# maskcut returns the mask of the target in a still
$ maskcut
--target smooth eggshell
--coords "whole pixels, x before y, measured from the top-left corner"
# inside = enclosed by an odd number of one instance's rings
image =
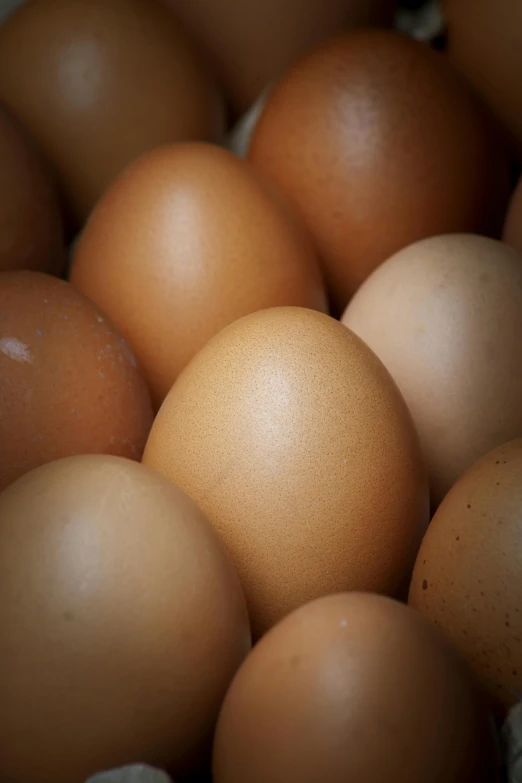
[[[330,40],[297,62],[271,91],[248,150],[251,161],[287,195],[308,225],[324,263],[332,295],[338,308],[343,308],[363,280],[390,255],[413,242],[429,236],[454,231],[500,232],[509,191],[509,175],[505,152],[485,111],[440,54],[396,31],[355,30]]]
[[[231,552],[246,593],[255,638],[289,612],[312,598],[348,588],[388,593],[398,592],[408,578],[429,517],[427,485],[416,434],[403,399],[383,366],[358,338],[329,316],[300,308],[275,308],[247,316],[221,331],[201,350],[178,378],[157,416],[144,452],[144,462],[164,474],[188,493],[198,503],[216,527]]]
[[[512,196],[504,227],[503,239],[506,243],[515,248],[518,252],[522,253],[522,179],[521,177]]]
[[[462,473],[492,448],[522,434],[522,255],[496,240],[470,235],[452,235],[423,240],[398,253],[379,268],[358,291],[343,316],[343,322],[366,342],[383,362],[402,391],[416,424],[429,472],[433,503],[437,505]]]
[[[215,783],[316,783],[320,780],[337,783],[493,783],[491,737],[487,731],[484,714],[471,673],[437,631],[417,613],[394,601],[375,595],[351,594],[324,597],[295,611],[261,640],[241,667],[228,692],[220,716],[215,737],[213,766]]]
[[[216,332],[243,315],[272,306],[293,305],[327,310],[326,294],[315,252],[306,231],[277,193],[247,163],[226,150],[209,144],[196,143],[165,146],[139,159],[113,185],[98,206],[80,240],[71,271],[71,282],[107,312],[128,340],[143,367],[158,408],[184,365]]]
[[[15,12],[0,29],[0,96],[27,126],[51,163],[77,223],[82,223],[111,180],[134,158],[162,143],[181,140],[219,137],[223,128],[223,107],[209,76],[172,16],[160,3],[147,0],[40,0],[28,3]]]
[[[410,589],[409,602],[439,626],[473,666],[496,703],[508,707],[522,699],[522,584],[520,575],[522,570],[522,440],[518,439],[493,450],[472,466],[447,495],[431,522],[418,556]]]
[[[140,460],[153,418],[150,396],[133,354],[127,344],[108,319],[95,305],[64,281],[38,272],[19,271],[0,273],[0,490],[31,469],[58,458],[87,453],[103,453]]]
[[[251,644],[245,601],[230,559],[205,517],[186,495],[158,474],[135,462],[100,455],[69,458],[36,469],[0,494],[0,644],[2,709],[0,715],[0,779],[29,783],[82,783],[90,774],[137,761],[179,770],[209,737],[228,684]]]
[[[0,271],[19,269],[32,269],[47,272],[61,272],[65,264],[65,240],[60,209],[51,178],[39,156],[21,126],[0,106]]]

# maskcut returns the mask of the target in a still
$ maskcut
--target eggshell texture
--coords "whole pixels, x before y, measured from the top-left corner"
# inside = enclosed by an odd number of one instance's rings
[[[518,439],[495,449],[475,463],[451,490],[433,518],[418,555],[410,590],[409,602],[436,623],[471,663],[496,702],[508,706],[517,703],[522,697],[522,586],[520,577],[522,566],[522,440]]]
[[[351,593],[320,598],[289,615],[258,644],[237,673],[223,705],[214,741],[214,783],[287,783],[293,781],[312,783],[325,779],[330,783],[442,783],[476,783],[495,780],[485,756],[492,750],[483,711],[471,673],[438,632],[417,613],[396,602],[380,596]]]
[[[522,179],[521,177],[513,194],[510,204],[504,228],[504,233],[503,237],[505,242],[521,253],[522,253]]]
[[[131,350],[107,318],[87,299],[64,281],[38,272],[19,271],[0,274],[0,490],[31,469],[61,457],[87,453],[105,453],[140,460],[153,418],[150,397]]]
[[[134,158],[162,143],[186,139],[215,138],[222,132],[223,106],[211,81],[171,15],[161,4],[150,0],[41,0],[21,6],[0,29],[0,96],[26,125],[50,160],[77,222],[82,222],[113,178]]]
[[[71,282],[111,316],[135,351],[145,371],[158,407],[187,362],[217,331],[243,315],[271,306],[294,305],[325,310],[327,306],[325,291],[314,249],[305,230],[281,198],[252,170],[249,164],[217,146],[196,143],[163,147],[143,157],[122,175],[102,200],[80,240],[71,273]]]
[[[310,229],[326,268],[327,278],[337,307],[343,308],[354,291],[381,262],[410,243],[432,235],[455,231],[500,232],[508,196],[509,180],[505,152],[497,138],[489,117],[439,53],[399,32],[375,30],[354,30],[331,40],[297,62],[271,92],[252,139],[249,156],[259,170],[268,176],[290,198]]]
[[[522,159],[522,88],[519,75],[522,70],[522,6],[518,0],[442,0],[447,29],[447,50],[453,64],[462,74],[502,121],[515,139],[521,161]]]
[[[281,74],[302,53],[343,28],[358,25],[392,23],[396,0],[303,0],[244,0],[239,4],[233,0],[164,0],[187,25],[210,54],[211,60],[237,112],[244,112],[252,105],[266,85]]]
[[[157,416],[144,452],[144,462],[164,474],[193,497],[216,527],[233,556],[246,593],[254,636],[259,636],[291,610],[313,598],[343,589],[360,589],[394,594],[409,576],[428,518],[427,485],[417,440],[407,407],[383,366],[358,338],[329,316],[300,308],[275,308],[247,316],[226,327],[201,350],[178,378]]]
[[[3,628],[0,642],[2,709],[0,716],[0,779],[29,783],[81,783],[93,773],[138,761],[179,769],[211,731],[230,680],[251,645],[245,601],[230,559],[204,515],[186,495],[158,474],[137,463],[117,457],[95,455],[74,457],[48,464],[23,477],[0,495],[0,616]]]
[[[522,256],[499,241],[471,235],[451,235],[424,240],[398,253],[375,272],[355,296],[343,316],[343,323],[361,337],[384,363],[401,390],[415,421],[429,472],[433,503],[437,505],[462,473],[492,448],[522,434],[522,367],[520,363],[522,340]]]
[[[0,106],[0,271],[23,268],[59,272],[65,264],[65,242],[61,215],[51,179],[38,155],[17,123]]]

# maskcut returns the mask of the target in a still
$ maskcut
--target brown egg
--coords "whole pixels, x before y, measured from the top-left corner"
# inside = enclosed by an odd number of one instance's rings
[[[471,673],[438,632],[417,613],[392,600],[378,596],[353,593],[325,597],[304,606],[287,617],[258,644],[240,668],[228,692],[220,715],[215,738],[213,767],[215,783],[316,783],[323,780],[332,783],[492,783],[492,743],[484,711]]]
[[[255,638],[292,610],[312,598],[345,589],[357,589],[394,594],[407,581],[428,520],[427,486],[416,434],[404,402],[383,366],[358,338],[329,316],[300,308],[275,308],[247,316],[221,331],[201,350],[178,378],[156,418],[144,454],[144,462],[164,474],[193,497],[216,527],[233,556],[246,593]]]
[[[396,0],[300,0],[244,0],[240,3],[230,0],[164,0],[187,25],[206,49],[216,70],[229,95],[235,110],[240,113],[247,110],[258,97],[267,84],[280,75],[302,53],[342,29],[357,25],[391,23]]]
[[[521,253],[522,253],[522,177],[520,179],[511,200],[505,224],[503,237],[505,242]]]
[[[522,256],[499,241],[471,235],[452,235],[432,238],[415,244],[397,254],[376,270],[355,296],[343,316],[343,322],[366,342],[383,362],[401,390],[416,423],[430,476],[432,499],[436,506],[462,473],[492,448],[522,434],[522,366],[520,361],[522,341]]]
[[[49,175],[19,124],[0,106],[0,272],[11,269],[31,269],[59,273],[65,265],[65,242],[61,216],[55,192]]]
[[[334,301],[340,309],[367,276],[390,255],[414,241],[436,234],[455,231],[500,232],[508,196],[509,178],[505,154],[481,106],[438,53],[398,32],[361,29],[336,37],[296,63],[269,96],[253,136],[249,154],[256,167],[282,189],[306,221],[325,266]]]
[[[0,29],[0,96],[28,127],[49,159],[77,222],[82,222],[113,178],[134,158],[162,143],[186,139],[215,138],[221,133],[223,118],[222,104],[207,74],[170,14],[155,0],[41,0],[23,5]]]
[[[140,460],[153,416],[148,390],[137,368],[136,361],[127,344],[108,319],[90,301],[64,281],[36,272],[1,272],[0,279],[0,444],[0,490],[31,469],[61,457],[90,453],[112,454]]]
[[[442,0],[447,28],[447,49],[452,62],[487,103],[511,133],[522,157],[522,87],[519,76],[522,69],[522,6],[519,0]]]
[[[96,455],[75,457],[48,464],[24,476],[0,495],[0,616],[2,627],[0,643],[2,710],[0,714],[0,779],[28,783],[82,783],[90,774],[134,762],[181,768],[208,738],[230,680],[251,645],[246,607],[238,579],[227,554],[204,515],[184,493],[156,473],[139,464],[121,458]]]
[[[473,465],[451,490],[433,518],[419,553],[410,590],[409,602],[439,626],[473,666],[495,701],[507,707],[522,699],[522,585],[520,576],[522,568],[522,440],[518,439],[493,450]]]
[[[217,331],[245,314],[272,306],[293,305],[325,310],[327,306],[324,287],[314,249],[305,230],[275,191],[244,161],[218,146],[194,143],[167,146],[142,157],[120,177],[99,204],[79,242],[71,273],[71,282],[108,313],[130,343],[144,369],[158,408],[181,370],[193,356]]]

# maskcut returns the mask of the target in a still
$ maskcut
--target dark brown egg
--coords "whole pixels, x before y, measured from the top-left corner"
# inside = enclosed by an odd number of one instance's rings
[[[383,597],[352,593],[322,598],[302,607],[286,618],[259,642],[238,672],[228,692],[218,722],[214,746],[214,783],[348,783],[492,783],[495,779],[492,766],[495,756],[484,712],[470,671],[438,632],[422,616],[403,605]]]
[[[0,29],[0,96],[27,126],[48,158],[78,223],[83,221],[109,183],[132,159],[161,143],[186,139],[215,138],[221,133],[223,117],[222,104],[206,72],[170,13],[157,0],[40,0],[28,3],[14,13]]]
[[[61,272],[65,263],[64,232],[57,197],[49,174],[21,126],[0,106],[0,271],[19,269],[30,269],[48,272]]]
[[[21,478],[0,495],[0,691],[3,697],[0,718],[0,780],[21,783],[82,783],[91,774],[130,763],[145,762],[179,772],[207,742],[229,683],[251,644],[245,600],[229,557],[204,515],[184,493],[154,471],[129,460],[98,455],[68,458],[41,467]]]
[[[505,153],[486,112],[440,54],[396,31],[359,30],[336,37],[296,63],[271,92],[254,134],[249,154],[256,167],[280,187],[306,221],[324,263],[335,304],[341,309],[365,278],[390,255],[413,242],[432,235],[457,231],[500,232],[508,196],[509,177]]]
[[[480,460],[460,479],[447,496],[433,518],[419,553],[410,590],[409,602],[433,621],[449,638],[473,666],[497,707],[502,711],[522,699],[522,440],[517,439],[492,451]]]
[[[31,469],[56,459],[77,454],[100,453],[140,459],[153,419],[150,397],[131,350],[109,320],[94,304],[64,281],[38,272],[19,271],[0,273],[0,490]]]

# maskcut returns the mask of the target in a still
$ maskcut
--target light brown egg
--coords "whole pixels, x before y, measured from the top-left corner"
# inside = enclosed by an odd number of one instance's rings
[[[247,316],[221,331],[201,350],[178,378],[158,414],[142,459],[184,489],[198,503],[216,527],[231,552],[246,593],[254,636],[259,636],[287,613],[310,599],[339,590],[356,589],[394,594],[407,581],[428,520],[428,491],[417,439],[407,408],[384,367],[359,339],[327,315],[300,308],[275,308]]]
[[[115,176],[134,158],[162,143],[188,139],[217,138],[222,131],[223,107],[208,74],[171,15],[157,0],[41,0],[21,6],[0,29],[0,96],[24,122],[50,161],[77,223],[83,222],[100,196]]]
[[[0,715],[0,779],[28,783],[82,783],[90,774],[134,762],[147,763],[180,771],[209,738],[228,684],[251,645],[245,601],[230,559],[204,515],[184,493],[156,473],[130,460],[97,455],[69,458],[43,466],[21,478],[0,495],[0,644],[2,709]]]
[[[335,783],[494,783],[492,764],[494,754],[483,708],[470,671],[438,632],[416,612],[392,600],[378,596],[352,593],[321,598],[293,612],[261,640],[240,668],[228,692],[220,715],[215,738],[213,766],[215,783],[316,783],[321,780]]]
[[[59,205],[50,176],[20,125],[0,105],[0,271],[15,269],[32,269],[47,272],[61,272],[65,264],[65,241]]]
[[[314,249],[305,230],[278,194],[244,161],[218,146],[194,143],[167,146],[142,157],[120,177],[99,204],[79,242],[71,271],[70,282],[107,312],[130,343],[144,369],[158,408],[186,363],[219,330],[243,315],[272,306],[293,305],[327,310],[325,290]]]
[[[522,341],[522,256],[499,241],[471,235],[452,235],[423,240],[398,253],[374,272],[349,304],[342,321],[365,341],[383,362],[401,390],[416,423],[429,473],[433,504],[437,505],[462,473],[492,448],[522,434],[522,366],[520,361]]]
[[[152,423],[153,415],[149,393],[128,345],[105,315],[90,301],[64,281],[38,272],[19,271],[0,273],[0,490],[31,469],[61,457],[90,453],[112,454],[139,460]]]
[[[342,29],[357,25],[392,23],[396,0],[295,0],[244,0],[240,3],[230,0],[164,0],[187,25],[205,48],[237,112],[246,111],[270,82],[279,76],[300,54]]]
[[[520,576],[522,569],[522,440],[518,439],[493,450],[473,465],[451,490],[433,518],[419,553],[410,590],[409,602],[439,626],[472,665],[497,705],[507,707],[522,699],[522,585]]]
[[[452,62],[478,93],[488,104],[512,135],[522,160],[522,87],[519,75],[522,70],[522,6],[518,0],[442,0],[447,29],[447,49]]]
[[[506,243],[515,248],[518,252],[522,253],[522,178],[520,178],[511,200],[504,227],[504,231],[503,238]]]
[[[509,191],[509,177],[505,153],[483,108],[439,53],[397,31],[355,30],[328,41],[295,64],[271,92],[252,138],[249,155],[254,164],[286,194],[306,221],[324,263],[331,292],[340,313],[356,289],[376,267],[395,252],[417,240],[437,234],[464,231],[500,233]]]

